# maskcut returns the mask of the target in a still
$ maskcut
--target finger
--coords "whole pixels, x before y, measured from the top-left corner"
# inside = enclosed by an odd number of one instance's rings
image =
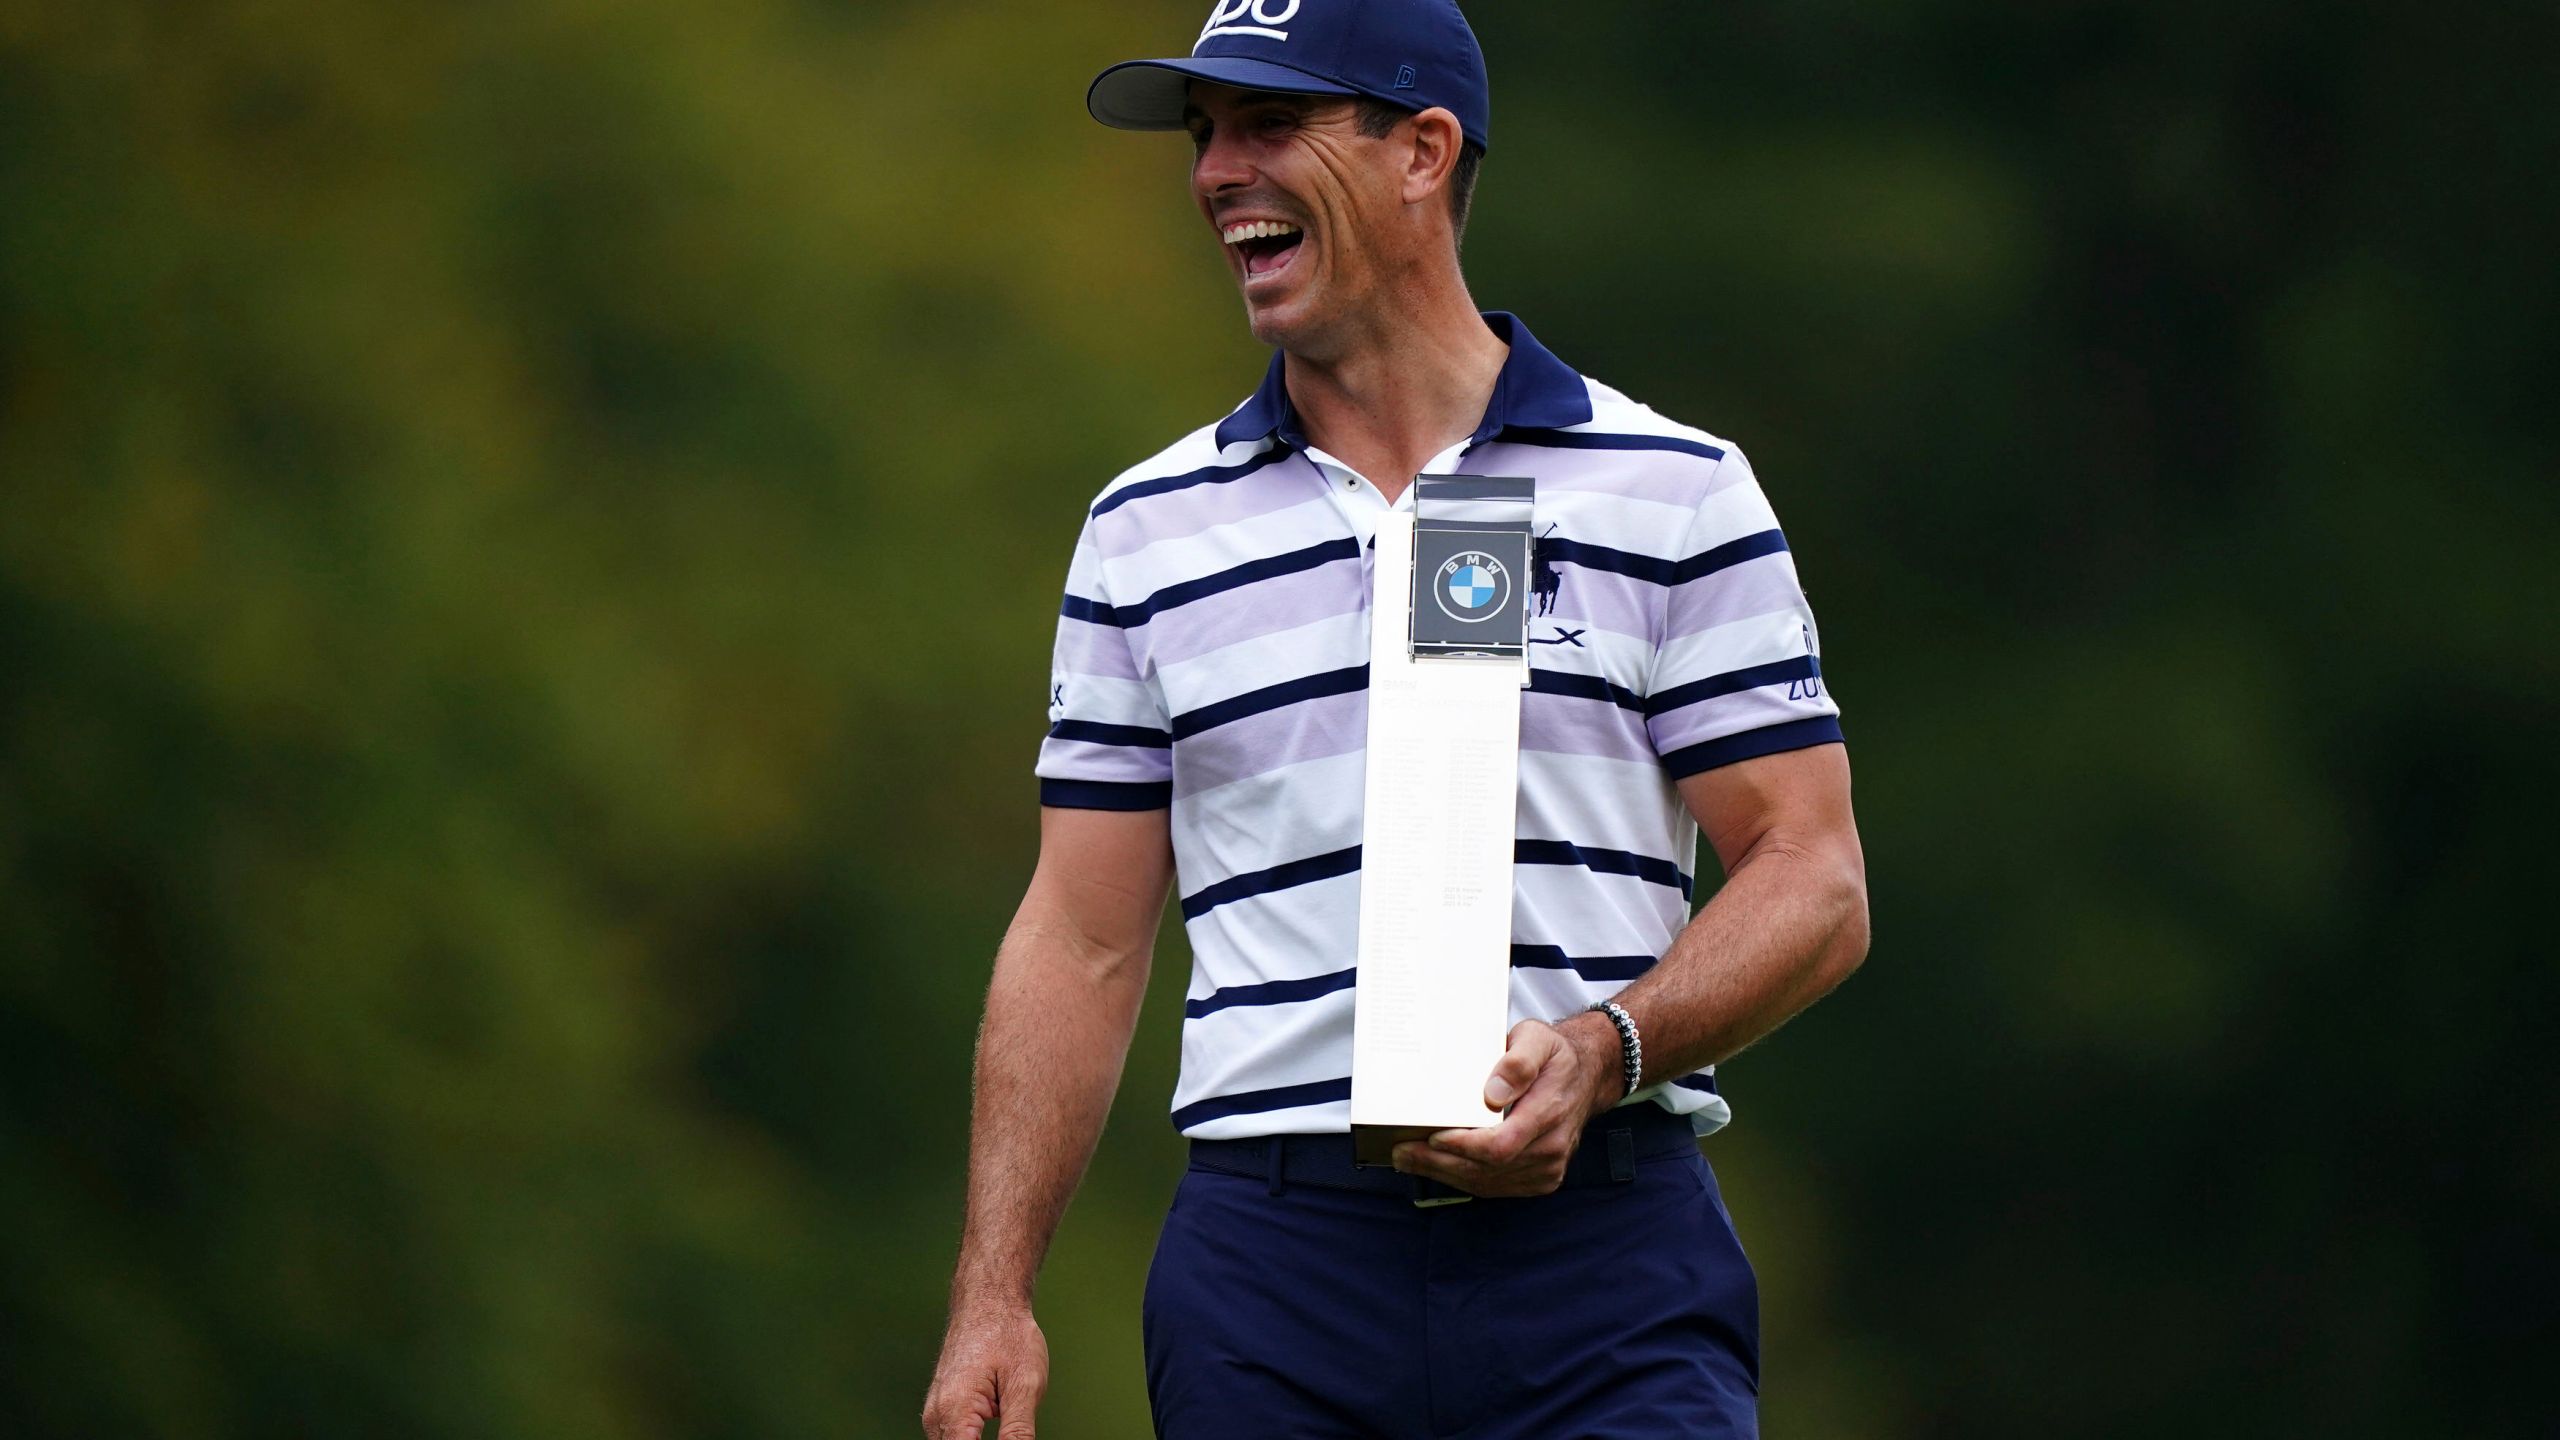
[[[1469,1129],[1451,1129],[1435,1132],[1422,1144],[1426,1152],[1444,1156],[1453,1156],[1472,1162],[1497,1166],[1508,1163],[1539,1132],[1532,1116],[1521,1116],[1516,1105],[1514,1111],[1497,1124]]]
[[[956,1394],[946,1392],[943,1428],[936,1440],[979,1440],[986,1423],[1000,1418],[1002,1389],[998,1372],[983,1361],[972,1366],[964,1389]]]
[[[1549,1132],[1572,1123],[1571,1085],[1550,1066],[1516,1099],[1498,1124],[1471,1129],[1459,1128],[1440,1131],[1429,1137],[1429,1147],[1495,1165],[1507,1164]]]
[[[1430,1137],[1426,1150],[1499,1169],[1527,1164],[1534,1169],[1544,1165],[1542,1152],[1569,1152],[1578,1136],[1579,1126],[1569,1085],[1551,1075],[1518,1100],[1499,1124],[1472,1130],[1458,1129],[1439,1131]]]
[[[1045,1375],[1025,1368],[1007,1373],[1000,1387],[1001,1397],[1000,1423],[996,1440],[1034,1440],[1036,1410],[1045,1390]]]
[[[1560,1178],[1558,1167],[1548,1164],[1490,1166],[1452,1156],[1435,1154],[1422,1145],[1419,1154],[1406,1169],[1411,1173],[1481,1197],[1534,1196],[1551,1192]]]
[[[938,1391],[928,1402],[925,1427],[929,1440],[978,1440],[984,1425],[996,1412],[991,1398],[982,1391],[962,1399],[955,1399],[946,1392]]]
[[[1487,1183],[1487,1168],[1473,1160],[1439,1152],[1423,1142],[1404,1142],[1395,1148],[1396,1168],[1402,1172],[1433,1180],[1475,1193],[1482,1193],[1479,1187]]]
[[[1502,1161],[1488,1162],[1435,1149],[1424,1142],[1407,1142],[1416,1148],[1399,1166],[1403,1171],[1482,1195],[1543,1193],[1551,1187],[1559,1166],[1553,1157],[1529,1152]]]
[[[1499,1111],[1511,1105],[1516,1098],[1530,1089],[1536,1077],[1561,1043],[1552,1028],[1536,1021],[1524,1021],[1512,1028],[1506,1039],[1506,1051],[1490,1073],[1483,1094],[1488,1109]]]

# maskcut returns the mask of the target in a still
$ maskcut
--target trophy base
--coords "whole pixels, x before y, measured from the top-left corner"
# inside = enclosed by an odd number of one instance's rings
[[[1394,1146],[1407,1140],[1422,1141],[1443,1130],[1460,1127],[1425,1125],[1356,1125],[1351,1126],[1354,1165],[1361,1167],[1392,1168],[1392,1151]]]

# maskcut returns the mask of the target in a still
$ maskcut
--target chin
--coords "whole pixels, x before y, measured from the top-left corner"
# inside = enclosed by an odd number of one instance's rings
[[[1246,316],[1249,330],[1256,342],[1268,347],[1286,349],[1291,328],[1273,317],[1248,306]]]
[[[1245,306],[1248,326],[1256,341],[1264,345],[1305,354],[1314,349],[1319,338],[1327,329],[1319,308],[1312,303],[1314,296],[1299,294],[1265,305],[1257,305],[1248,300]]]

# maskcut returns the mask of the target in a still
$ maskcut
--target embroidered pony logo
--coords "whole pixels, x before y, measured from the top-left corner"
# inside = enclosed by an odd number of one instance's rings
[[[1556,526],[1551,522],[1547,529],[1533,540],[1532,569],[1532,593],[1536,601],[1535,614],[1543,617],[1552,611],[1559,593],[1561,577],[1555,569],[1552,554],[1553,549],[1547,538]]]

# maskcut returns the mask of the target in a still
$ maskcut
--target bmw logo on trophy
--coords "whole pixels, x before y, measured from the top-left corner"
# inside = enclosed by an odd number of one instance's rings
[[[1526,595],[1521,579],[1529,569],[1534,482],[1524,477],[1420,476],[1415,493],[1411,653],[1417,659],[1490,656],[1516,659],[1525,655]]]

